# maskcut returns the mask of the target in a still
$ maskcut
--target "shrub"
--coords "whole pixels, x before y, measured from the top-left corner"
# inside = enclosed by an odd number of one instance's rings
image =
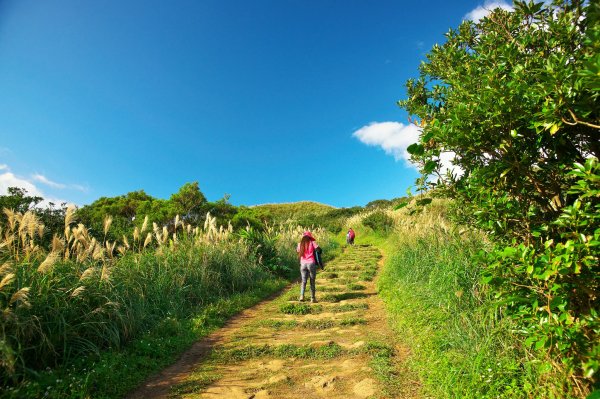
[[[385,212],[381,211],[376,211],[365,217],[362,221],[363,225],[367,226],[377,232],[383,233],[387,233],[393,228],[394,222],[392,218],[388,216]]]
[[[485,279],[496,291],[498,311],[518,322],[525,343],[538,350],[540,359],[545,351],[558,359],[549,366],[567,372],[583,393],[598,382],[598,312],[599,304],[598,236],[600,221],[597,217],[599,183],[597,160],[600,155],[598,136],[600,128],[599,100],[600,3],[580,0],[547,2],[514,1],[514,11],[496,9],[478,22],[466,21],[448,32],[444,45],[435,45],[420,68],[420,77],[407,82],[408,98],[398,103],[420,120],[421,133],[418,142],[406,148],[413,160],[419,163],[423,176],[417,180],[422,189],[441,184],[446,192],[457,199],[459,217],[491,235],[497,246]],[[449,156],[460,169],[443,177],[447,165],[442,161]],[[439,179],[429,178],[436,173]]]

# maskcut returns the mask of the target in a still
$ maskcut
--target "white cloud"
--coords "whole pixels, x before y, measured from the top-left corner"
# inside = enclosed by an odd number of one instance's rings
[[[417,169],[417,165],[410,162],[410,154],[405,149],[410,145],[419,141],[420,128],[412,124],[407,125],[397,122],[374,122],[359,129],[353,133],[354,137],[358,138],[361,142],[370,146],[379,146],[389,155],[393,155],[396,160],[405,160],[406,164]],[[452,164],[455,154],[454,152],[449,151],[441,153],[439,158],[441,166],[439,171],[441,176],[445,176],[446,172],[449,171],[458,176],[463,174],[462,169]]]
[[[39,174],[35,174],[31,176],[33,180],[54,188],[59,189],[63,189],[67,186],[64,184],[55,182],[50,180],[46,177],[43,175]]]
[[[76,190],[84,193],[88,193],[90,190],[88,186],[85,186],[77,184],[71,184],[69,187]]]
[[[0,174],[0,195],[5,195],[8,191],[8,187],[17,187],[25,189],[30,195],[43,197],[44,196],[43,192],[39,189],[31,182],[27,180],[20,178],[9,171],[4,173]]]
[[[453,175],[458,177],[462,176],[464,172],[463,169],[456,165],[453,165],[452,162],[456,155],[453,151],[448,151],[446,152],[442,152],[439,157],[440,163],[440,169],[439,173],[443,178],[449,170]]]
[[[9,170],[9,169],[8,165],[4,164],[0,164],[0,171],[3,170]]]
[[[408,146],[418,141],[420,128],[412,124],[407,125],[397,122],[373,122],[366,126],[364,126],[353,133],[353,136],[357,138],[363,143],[370,146],[378,146],[382,148],[386,154],[393,155],[396,160],[404,159],[409,166],[416,167],[414,164],[410,163],[410,154],[405,150]]]
[[[65,202],[72,205],[72,202],[68,201],[45,194],[33,181],[20,177],[12,173],[7,165],[0,165],[0,171],[5,171],[0,174],[0,195],[7,195],[9,187],[18,187],[26,190],[28,195],[42,197],[44,200],[38,205],[42,207],[48,207],[50,202],[54,203],[55,205],[59,205]]]
[[[486,0],[483,5],[480,5],[466,14],[463,18],[463,20],[471,20],[477,22],[489,14],[493,10],[497,8],[501,8],[508,11],[513,11],[514,9],[510,4],[503,0]]]

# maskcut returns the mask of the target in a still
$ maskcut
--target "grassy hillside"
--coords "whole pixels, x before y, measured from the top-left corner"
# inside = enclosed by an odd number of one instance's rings
[[[272,215],[273,219],[280,222],[283,222],[289,219],[295,220],[302,218],[306,215],[310,214],[315,215],[322,215],[337,208],[332,206],[310,201],[300,201],[300,202],[273,204],[263,204],[250,207],[252,209],[260,212],[264,212]]]

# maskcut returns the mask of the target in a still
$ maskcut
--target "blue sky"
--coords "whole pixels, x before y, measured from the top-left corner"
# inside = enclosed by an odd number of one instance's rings
[[[156,197],[167,198],[186,182],[197,181],[209,200],[217,200],[228,192],[234,205],[311,200],[339,206],[365,205],[370,200],[403,196],[418,174],[405,160],[405,149],[418,134],[395,103],[405,95],[404,82],[417,74],[417,67],[433,44],[443,42],[443,34],[466,18],[474,18],[500,3],[464,0],[450,1],[267,0],[240,1],[70,0],[0,0],[0,193],[16,184],[50,200],[87,204],[102,196],[114,196],[141,189]]]

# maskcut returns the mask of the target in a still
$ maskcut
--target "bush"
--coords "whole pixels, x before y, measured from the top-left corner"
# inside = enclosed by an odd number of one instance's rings
[[[598,245],[600,226],[598,212],[600,179],[597,165],[600,149],[598,144],[599,122],[600,3],[580,0],[547,2],[514,1],[514,11],[496,9],[478,22],[466,21],[448,32],[444,45],[435,45],[420,68],[420,77],[407,82],[408,97],[399,104],[420,120],[421,133],[418,142],[406,148],[414,161],[419,163],[423,176],[416,182],[423,188],[440,185],[459,202],[459,215],[466,221],[489,234],[497,245],[485,278],[495,291],[499,313],[517,321],[525,344],[540,352],[536,355],[545,361],[545,352],[557,358],[549,366],[568,373],[582,394],[598,383],[599,297]],[[448,164],[442,161],[449,155],[460,169],[453,174],[442,175]]]
[[[381,211],[377,211],[372,213],[366,217],[362,221],[363,225],[370,227],[373,230],[380,233],[387,233],[393,228],[394,222],[392,218],[388,216],[385,212]]]

